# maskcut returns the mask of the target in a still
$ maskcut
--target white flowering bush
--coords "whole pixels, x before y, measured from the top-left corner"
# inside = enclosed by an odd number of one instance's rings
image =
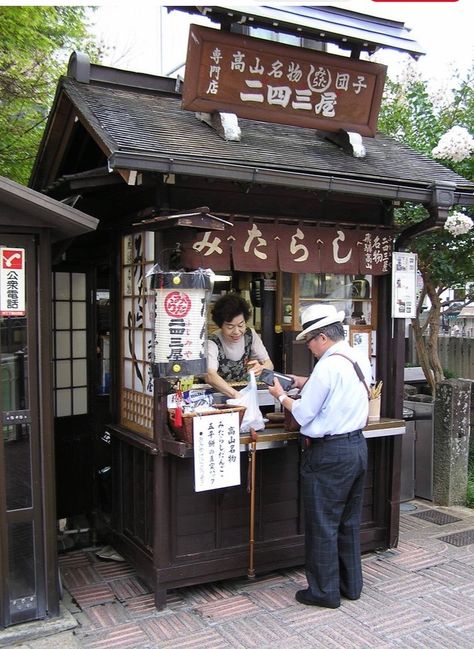
[[[470,156],[474,151],[474,139],[465,127],[454,126],[441,137],[437,145],[432,151],[432,155],[436,158],[446,159],[455,162],[461,162]]]
[[[470,231],[473,226],[472,219],[468,216],[459,212],[455,212],[448,216],[444,225],[444,229],[448,231],[452,236],[456,237],[465,234]]]

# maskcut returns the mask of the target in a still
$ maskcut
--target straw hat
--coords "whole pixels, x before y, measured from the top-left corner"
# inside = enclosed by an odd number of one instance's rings
[[[302,340],[310,332],[321,328],[331,324],[344,321],[345,315],[345,311],[337,311],[335,307],[331,305],[321,304],[313,304],[305,309],[301,315],[301,319],[303,331],[297,335],[296,340]]]

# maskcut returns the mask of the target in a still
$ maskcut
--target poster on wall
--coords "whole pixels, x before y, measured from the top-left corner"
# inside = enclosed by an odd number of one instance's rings
[[[25,248],[20,248],[0,247],[0,316],[5,317],[21,316],[22,317],[26,315],[25,295]]]
[[[392,260],[392,318],[414,318],[416,314],[417,265],[417,255],[414,253],[394,252]]]
[[[239,429],[239,412],[233,412],[213,415],[193,417],[194,469],[195,492],[224,488],[240,484],[240,452]]]

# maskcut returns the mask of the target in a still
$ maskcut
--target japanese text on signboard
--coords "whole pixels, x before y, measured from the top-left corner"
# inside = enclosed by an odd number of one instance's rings
[[[309,272],[360,273],[364,274],[381,275],[390,272],[393,241],[393,234],[390,230],[357,228],[352,229],[297,225],[296,226],[238,222],[227,233],[205,232],[197,233],[193,241],[183,242],[183,259],[186,266],[193,267],[205,265],[217,270],[231,268],[231,255],[233,265],[236,270],[265,272],[281,270],[294,273]],[[223,239],[228,239],[229,246],[222,245]]]
[[[385,66],[257,39],[228,34],[192,25],[190,33],[186,82],[183,95],[183,108],[195,110],[228,110],[244,117],[335,131],[344,128],[373,136],[385,77]]]
[[[26,314],[25,305],[25,250],[22,248],[12,248],[2,247],[0,250],[0,315],[4,317],[23,316]]]

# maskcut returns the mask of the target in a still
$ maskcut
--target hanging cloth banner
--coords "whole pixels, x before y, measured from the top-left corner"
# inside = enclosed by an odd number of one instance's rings
[[[230,243],[229,239],[233,232],[233,228],[222,231],[199,231],[192,236],[191,233],[184,233],[180,230],[178,239],[181,247],[181,263],[184,268],[194,269],[202,267],[211,268],[215,271],[228,270],[231,268],[230,255]]]
[[[345,230],[337,228],[328,228],[301,226],[302,225],[290,226],[279,225],[277,229],[279,266],[282,271],[294,273],[309,272],[328,272],[342,274],[354,274],[358,272],[359,265],[358,234],[357,230]]]
[[[237,222],[230,233],[231,239],[231,247],[233,263],[235,270],[243,271],[270,272],[278,270],[277,250],[277,241],[275,237],[275,226],[271,224]]]
[[[358,244],[360,247],[359,257],[360,259],[359,274],[379,275],[386,274],[391,271],[392,263],[393,237],[393,233],[379,230],[359,230]]]
[[[291,273],[319,273],[384,275],[391,271],[391,259],[393,244],[393,231],[386,229],[352,228],[335,226],[287,225],[235,222],[234,227],[224,233],[209,232],[199,233],[192,242],[182,244],[183,251],[182,255],[183,265],[190,268],[203,266],[203,262],[214,270],[227,270],[231,269],[229,249],[232,255],[233,267],[236,271],[262,272],[272,272],[278,270]],[[205,255],[211,246],[210,255]]]

